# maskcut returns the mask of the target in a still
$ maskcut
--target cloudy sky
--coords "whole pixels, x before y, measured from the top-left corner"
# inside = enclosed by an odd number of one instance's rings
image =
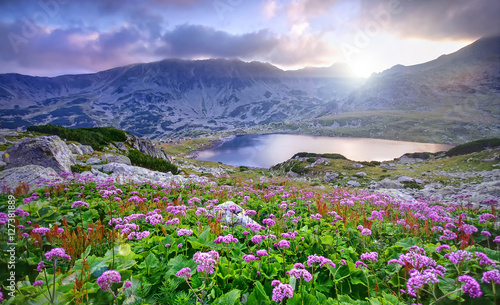
[[[348,63],[358,75],[366,76],[373,72],[378,72],[397,64],[411,65],[431,60],[441,55],[453,52],[481,37],[500,33],[500,1],[494,0],[136,0],[0,0],[0,73],[18,73],[43,76],[52,76],[70,73],[88,73],[139,62],[149,62],[169,58],[201,59],[212,58],[237,58],[247,61],[255,60],[269,62],[283,69],[295,69],[307,66],[328,66],[340,62]]]

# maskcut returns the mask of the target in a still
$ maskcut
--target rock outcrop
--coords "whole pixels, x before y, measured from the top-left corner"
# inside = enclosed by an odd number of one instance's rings
[[[147,155],[165,160],[171,162],[171,161],[168,155],[161,148],[161,146],[157,146],[150,141],[151,140],[142,139],[132,135],[128,134],[127,135],[127,141],[126,141],[129,145]]]
[[[8,164],[5,169],[21,167],[28,165],[39,165],[39,166],[51,168],[58,172],[71,172],[71,165],[75,165],[75,159],[65,142],[61,140],[58,136],[41,136],[43,137],[31,138],[26,138],[22,141],[11,146],[5,151],[9,156]]]
[[[104,154],[101,158],[102,161],[106,161],[109,163],[119,163],[128,165],[132,165],[131,162],[131,160],[127,157],[122,155],[108,154]]]
[[[6,192],[9,188],[12,191],[18,187],[21,182],[25,184],[29,185],[29,191],[32,192],[38,187],[38,183],[42,180],[53,180],[59,177],[56,171],[52,168],[48,168],[37,165],[25,165],[27,166],[17,167],[0,171],[0,187],[2,192]]]
[[[244,215],[245,210],[238,205],[231,201],[227,201],[217,206],[222,208],[222,211],[219,211],[217,216],[221,216],[221,222],[225,223],[225,224],[233,226],[240,225],[244,227],[248,224],[252,223],[257,224],[257,223],[249,217]]]
[[[83,155],[83,152],[79,146],[73,143],[70,143],[68,146],[69,150],[74,154],[77,155],[81,155],[79,156]]]

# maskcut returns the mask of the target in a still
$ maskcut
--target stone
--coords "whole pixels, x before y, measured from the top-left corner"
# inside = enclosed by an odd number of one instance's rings
[[[0,161],[0,167],[6,166],[8,164],[2,161]]]
[[[117,142],[116,145],[116,147],[122,151],[126,152],[127,153],[128,153],[128,149],[127,148],[123,142]]]
[[[415,179],[411,177],[406,176],[402,176],[398,178],[397,181],[401,183],[407,182],[407,183],[411,182],[415,182]]]
[[[41,137],[25,139],[9,147],[6,151],[9,155],[9,163],[6,168],[11,168],[20,167],[28,165],[38,165],[44,167],[48,167],[52,168],[58,172],[71,172],[71,165],[74,165],[76,161],[68,147],[58,136],[43,136]]]
[[[73,153],[73,154],[81,156],[82,154],[83,156],[83,153],[79,146],[75,145],[77,144],[71,143],[68,145],[69,150]]]
[[[101,158],[102,161],[106,161],[109,163],[120,163],[124,164],[131,165],[131,161],[128,157],[121,155],[108,154],[104,154]]]
[[[364,172],[359,172],[355,174],[356,176],[362,178],[362,177],[366,177],[368,175]]]
[[[0,136],[0,144],[6,144],[7,142],[7,140],[2,136]]]
[[[361,164],[359,163],[355,163],[350,165],[353,167],[358,168],[363,168],[365,167]]]
[[[351,180],[347,182],[347,185],[351,187],[359,187],[362,185],[358,182],[353,180]]]
[[[116,182],[120,183],[139,182],[149,182],[157,184],[164,184],[168,185],[172,183],[177,183],[181,184],[186,182],[190,180],[178,175],[174,175],[171,173],[166,173],[154,171],[140,167],[128,165],[120,163],[109,163],[102,165],[101,169],[106,173],[110,173],[109,176],[110,178],[114,178]],[[208,179],[204,178],[199,181],[205,181]]]
[[[6,193],[9,188],[12,191],[22,183],[29,185],[29,191],[31,192],[38,188],[38,184],[42,179],[49,180],[53,180],[60,177],[58,176],[56,171],[52,168],[39,166],[40,165],[26,165],[26,166],[11,168],[0,172],[0,185],[2,193]]]
[[[232,201],[227,201],[217,206],[222,208],[223,210],[217,212],[217,217],[221,217],[221,222],[231,226],[241,225],[243,227],[250,223],[255,224],[259,224],[249,217],[244,215],[245,211],[242,207],[236,204]],[[233,211],[230,210],[231,206],[235,206]]]
[[[87,159],[85,163],[88,165],[96,164],[102,162],[101,159],[94,157],[90,157],[92,158]]]
[[[391,180],[390,178],[386,178],[382,180],[371,184],[370,188],[375,189],[403,189],[404,187],[405,186],[401,183],[397,181]]]
[[[6,136],[17,137],[19,135],[18,132],[15,131],[10,129],[0,129],[0,136]]]
[[[88,155],[92,155],[94,153],[94,149],[89,145],[85,145],[79,144],[78,146],[83,153],[84,154]]]
[[[161,145],[157,146],[156,146],[149,140],[139,138],[133,135],[127,134],[127,139],[126,141],[129,145],[145,154],[150,156],[163,159],[167,161],[171,162],[170,158],[169,157],[166,153],[166,152],[162,150]]]
[[[339,177],[339,173],[327,172],[324,177],[324,181],[326,182],[330,182],[337,179]]]
[[[395,170],[394,166],[388,165],[390,164],[383,163],[379,166],[383,169],[391,170]]]

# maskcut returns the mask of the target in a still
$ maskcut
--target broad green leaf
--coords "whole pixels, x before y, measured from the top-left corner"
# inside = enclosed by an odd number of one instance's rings
[[[455,280],[454,280],[450,278],[441,278],[439,283],[438,284],[439,289],[443,292],[444,295],[449,294],[448,298],[455,301],[462,302],[465,300],[460,296],[461,290],[460,290],[456,292],[453,292],[459,288],[455,283]]]
[[[332,245],[334,240],[333,236],[328,235],[326,236],[322,236],[320,237],[322,244],[331,245]]]
[[[241,291],[237,289],[233,289],[216,300],[215,300],[214,304],[227,305],[232,305],[241,303],[239,301],[241,295]]]

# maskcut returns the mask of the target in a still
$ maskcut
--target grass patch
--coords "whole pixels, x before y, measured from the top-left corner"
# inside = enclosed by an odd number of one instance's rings
[[[163,159],[160,159],[149,156],[139,151],[135,150],[132,150],[128,152],[128,157],[133,165],[144,167],[153,170],[168,173],[166,172],[170,172],[175,175],[179,173],[178,167],[171,163]]]
[[[459,145],[453,148],[446,152],[446,156],[456,156],[468,154],[485,150],[485,149],[489,148],[500,147],[500,138],[492,138],[490,139],[484,139],[470,142]]]
[[[82,144],[91,146],[96,150],[102,150],[104,147],[113,142],[122,142],[127,139],[126,132],[112,127],[102,127],[80,128],[71,129],[60,126],[48,124],[48,125],[29,126],[27,129],[29,131],[42,133],[59,136],[61,138],[72,141],[76,141]]]

